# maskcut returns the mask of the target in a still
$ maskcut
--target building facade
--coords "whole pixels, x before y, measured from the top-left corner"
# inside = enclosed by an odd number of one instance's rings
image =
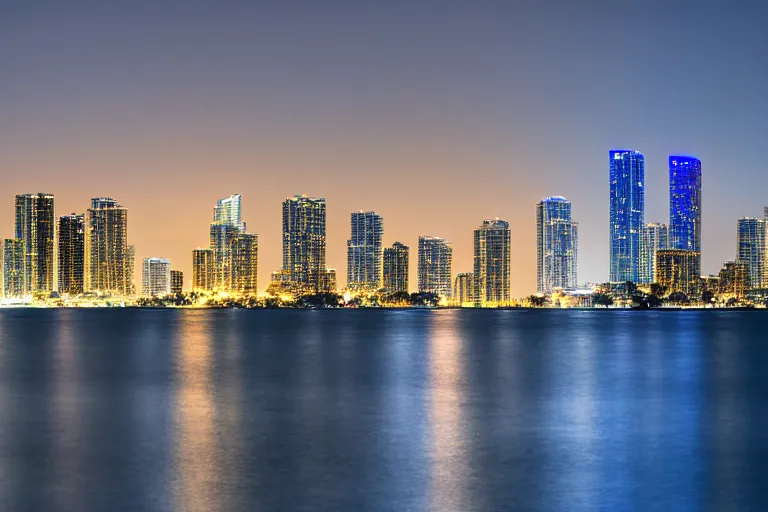
[[[459,273],[456,277],[454,283],[453,295],[454,301],[458,306],[467,306],[471,305],[474,306],[474,284],[473,273]]]
[[[150,257],[143,260],[142,283],[142,296],[149,297],[160,296],[164,296],[171,293],[171,272],[170,261],[165,258]]]
[[[229,197],[218,200],[214,208],[214,223],[222,224],[231,226],[241,231],[246,231],[245,223],[242,220],[242,209],[241,211],[242,198],[240,194],[234,194]]]
[[[36,292],[51,293],[54,288],[54,235],[55,225],[54,198],[53,194],[39,193],[35,194],[20,194],[15,197],[15,238],[23,241],[25,246],[24,287],[25,292]]]
[[[578,224],[572,220],[572,204],[562,196],[552,196],[546,198],[537,205],[537,286],[539,293],[550,293],[556,289],[572,290],[577,288],[578,284],[577,264],[578,250]]]
[[[172,269],[170,272],[170,281],[171,293],[175,295],[181,294],[183,291],[184,279],[183,272],[179,270]]]
[[[643,233],[643,259],[641,263],[641,274],[639,282],[647,284],[654,282],[655,276],[656,253],[660,250],[664,250],[669,249],[668,226],[662,223],[647,223]]]
[[[720,293],[724,295],[736,298],[743,298],[749,287],[749,267],[745,262],[733,261],[726,261],[719,274]]]
[[[431,236],[420,236],[418,240],[418,293],[432,293],[445,298],[452,296],[452,246],[443,238]]]
[[[214,290],[214,281],[213,250],[206,248],[198,248],[193,251],[192,276],[192,287],[193,291],[204,291],[208,292]]]
[[[16,298],[21,297],[27,294],[25,282],[25,267],[26,263],[25,252],[25,242],[20,239],[4,239],[3,244],[3,293],[6,298]]]
[[[231,281],[229,287],[230,291],[242,295],[256,295],[258,291],[258,236],[255,234],[239,232],[232,238],[231,252]]]
[[[642,233],[645,225],[644,216],[644,157],[640,152],[632,150],[612,150],[609,152],[610,168],[610,282],[639,282],[640,275],[642,247]]]
[[[700,275],[700,269],[699,265],[700,255],[697,251],[685,251],[668,249],[658,251],[656,255],[656,270],[655,281],[665,287],[669,293],[681,292],[691,297],[697,294]]]
[[[132,293],[133,285],[132,263],[129,251],[127,227],[128,215],[127,209],[112,198],[93,198],[86,214],[86,246],[85,285],[86,291],[109,293],[120,295],[128,295]]]
[[[737,261],[746,264],[748,269],[748,289],[761,289],[768,288],[768,272],[766,272],[766,259],[768,256],[766,249],[766,220],[754,218],[743,218],[738,220],[737,225]]]
[[[324,198],[316,198],[303,195],[297,195],[284,201],[282,207],[282,234],[283,266],[282,271],[272,275],[279,276],[279,283],[284,290],[295,294],[315,293],[335,290],[335,273],[326,268],[326,202]]]
[[[384,249],[383,262],[383,284],[384,288],[387,293],[407,293],[409,289],[409,247],[399,242],[394,242],[392,247]]]
[[[61,216],[58,222],[58,281],[57,288],[59,293],[73,296],[84,293],[85,249],[85,217],[81,214],[74,214]]]
[[[498,219],[485,220],[474,232],[474,250],[473,297],[476,307],[510,305],[510,260],[511,236],[508,222]]]
[[[350,290],[372,292],[382,287],[382,247],[383,225],[382,217],[374,212],[370,211],[360,211],[351,213],[351,231],[350,238],[347,242],[347,286]]]
[[[669,202],[670,210],[669,243],[670,248],[674,249],[701,252],[701,201],[702,177],[700,160],[694,157],[686,156],[669,156]]]

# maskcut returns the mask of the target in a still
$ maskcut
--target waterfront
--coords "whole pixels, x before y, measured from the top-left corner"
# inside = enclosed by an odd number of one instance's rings
[[[503,510],[761,510],[768,501],[764,478],[768,465],[768,371],[768,312],[703,311],[491,310],[300,310],[0,309],[0,510],[403,510],[476,511]]]

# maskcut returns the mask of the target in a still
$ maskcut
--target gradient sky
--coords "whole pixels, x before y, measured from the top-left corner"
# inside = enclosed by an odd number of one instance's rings
[[[646,220],[668,222],[667,155],[677,153],[699,156],[703,167],[703,272],[713,273],[735,255],[736,218],[761,215],[768,202],[768,167],[766,163],[768,8],[765,2],[567,0],[499,1],[195,1],[0,1],[0,237],[13,236],[13,194],[40,191],[56,193],[57,214],[85,211],[91,196],[112,196],[129,208],[129,239],[137,248],[137,260],[150,256],[169,257],[191,282],[191,249],[206,244],[215,199],[241,192],[244,221],[260,236],[259,288],[267,287],[270,272],[280,267],[281,200],[299,192],[328,199],[328,262],[345,282],[350,211],[372,208],[384,217],[385,245],[398,240],[412,247],[411,288],[416,286],[415,242],[421,233],[447,237],[454,245],[454,273],[472,270],[472,231],[484,218],[499,217],[511,222],[513,296],[535,292],[535,204],[549,194],[570,198],[580,227],[579,281],[605,281],[608,277],[608,149],[616,147],[638,149],[646,156]]]

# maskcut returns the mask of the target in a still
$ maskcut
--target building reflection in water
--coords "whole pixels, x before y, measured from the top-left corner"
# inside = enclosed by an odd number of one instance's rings
[[[219,510],[219,491],[217,481],[221,478],[216,433],[216,405],[213,374],[213,335],[211,316],[203,312],[183,312],[179,326],[180,332],[176,346],[177,395],[175,410],[175,477],[173,481],[175,510],[187,512]]]
[[[469,510],[467,491],[469,472],[468,454],[466,449],[467,433],[463,425],[462,408],[464,381],[462,353],[462,341],[459,334],[458,315],[456,311],[446,310],[432,312],[429,342],[430,390],[429,405],[429,423],[431,431],[431,448],[432,469],[430,477],[429,501],[431,510]]]

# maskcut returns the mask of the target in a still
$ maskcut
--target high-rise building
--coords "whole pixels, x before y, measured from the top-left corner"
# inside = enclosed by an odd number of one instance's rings
[[[222,291],[228,291],[231,283],[231,276],[232,272],[231,265],[232,259],[231,250],[234,238],[242,231],[233,225],[215,222],[210,225],[210,247],[213,257],[213,288]]]
[[[749,270],[748,266],[745,262],[733,261],[728,261],[724,263],[719,275],[720,288],[719,292],[725,295],[732,296],[736,298],[743,298],[748,288],[749,278]]]
[[[316,198],[303,195],[297,195],[284,201],[282,205],[283,265],[280,275],[280,283],[293,293],[315,293],[329,290],[331,275],[326,266],[326,202],[324,198]],[[333,277],[335,290],[335,271]]]
[[[689,297],[697,293],[700,274],[700,266],[699,268],[700,254],[696,251],[686,251],[680,250],[669,249],[656,252],[656,270],[655,281],[665,287],[669,293],[678,292],[686,293]]]
[[[642,261],[641,270],[640,283],[653,283],[655,278],[655,273],[656,253],[660,250],[664,250],[669,249],[668,234],[668,228],[666,224],[660,223],[647,223],[643,233],[643,249],[642,253],[643,257]]]
[[[84,215],[73,214],[61,216],[58,223],[58,284],[57,288],[60,293],[73,296],[84,293],[85,233],[85,222]]]
[[[399,242],[394,242],[391,248],[384,249],[383,260],[383,273],[384,287],[387,293],[407,293],[409,285],[409,247]]]
[[[360,211],[351,213],[351,234],[347,244],[347,286],[350,290],[372,292],[382,287],[382,246],[383,224],[382,217],[374,212],[370,211]]]
[[[112,198],[92,198],[91,207],[87,210],[86,229],[86,248],[85,285],[86,291],[93,291],[123,295],[129,295],[132,290],[133,275],[131,273],[131,260],[127,240],[127,209]]]
[[[572,204],[562,196],[549,196],[537,204],[537,265],[538,289],[539,293],[550,293],[556,289],[572,290],[577,288],[578,224],[572,220]]]
[[[245,223],[242,222],[241,205],[242,198],[240,194],[234,194],[228,197],[218,200],[214,208],[214,223],[229,225],[241,231],[246,231]]]
[[[214,281],[213,250],[205,248],[198,248],[193,251],[193,262],[192,287],[193,291],[211,291],[214,287]]]
[[[170,271],[171,293],[175,295],[181,294],[183,291],[183,284],[184,280],[183,271],[173,269]]]
[[[473,281],[474,289],[473,294],[475,306],[491,306],[510,305],[510,260],[511,236],[508,222],[497,219],[485,220],[474,232],[474,266]]]
[[[127,245],[126,278],[127,295],[132,296],[136,295],[135,275],[136,249],[134,245]]]
[[[738,230],[737,239],[737,261],[747,264],[749,278],[748,287],[751,289],[761,289],[768,288],[768,268],[766,268],[766,259],[768,256],[766,249],[766,221],[763,219],[749,218],[743,218],[738,220],[737,226]]]
[[[25,287],[25,267],[26,263],[25,252],[25,242],[20,239],[5,239],[3,242],[3,288],[4,296],[10,298],[23,296],[27,293]]]
[[[256,295],[258,291],[257,285],[258,259],[258,238],[256,234],[239,232],[232,237],[231,250],[231,282],[229,288],[232,292],[238,293],[242,295]]]
[[[611,150],[609,154],[610,164],[610,282],[639,282],[640,275],[642,247],[642,234],[644,227],[644,157],[640,152],[632,150]]]
[[[165,258],[150,257],[143,260],[142,283],[142,296],[148,297],[151,296],[163,296],[171,293],[171,272],[170,261]]]
[[[432,293],[442,297],[452,297],[452,274],[451,270],[452,262],[452,246],[443,238],[431,236],[419,236],[418,241],[418,293]]]
[[[460,306],[467,305],[474,305],[474,284],[473,273],[458,273],[455,279],[453,290],[454,294],[453,298],[455,303]]]
[[[51,292],[54,288],[54,235],[55,223],[53,194],[39,193],[35,194],[20,194],[15,197],[15,238],[23,240],[25,247],[24,288],[25,292]]]
[[[699,159],[688,156],[669,156],[669,190],[670,205],[669,246],[673,249],[701,252],[701,212],[702,203],[701,192],[702,184],[701,163]]]

